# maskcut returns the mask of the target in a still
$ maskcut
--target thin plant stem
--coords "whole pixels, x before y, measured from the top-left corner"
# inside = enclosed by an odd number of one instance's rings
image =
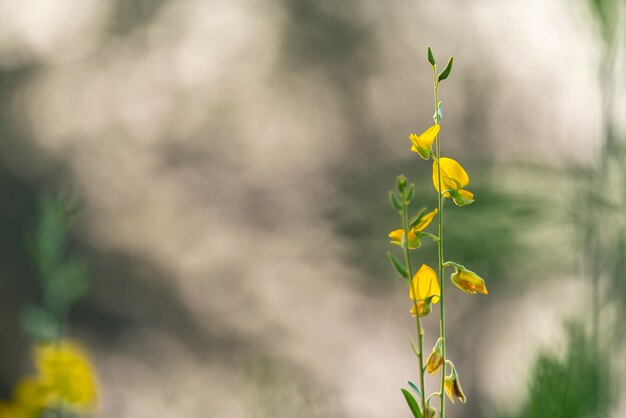
[[[441,374],[440,397],[440,417],[445,418],[445,403],[444,392],[446,369],[446,348],[445,325],[444,293],[445,283],[443,279],[444,272],[443,258],[443,201],[441,175],[440,152],[440,137],[438,133],[435,140],[436,144],[436,154],[438,182],[438,239],[437,243],[438,249],[438,259],[440,291],[440,335],[442,342],[441,346],[444,363]],[[435,106],[435,118],[437,123],[439,123],[438,102],[438,84],[436,66],[433,65],[434,94]]]
[[[412,289],[414,297],[414,307],[416,314],[416,329],[418,341],[418,360],[420,384],[421,396],[422,411],[425,411],[426,402],[425,395],[424,373],[423,358],[423,336],[421,322],[419,315],[416,297],[418,293],[413,284],[413,271],[410,257],[408,241],[404,249],[405,261],[407,268],[409,285]],[[405,237],[409,237],[408,210],[408,204],[405,193],[402,193],[403,205],[402,220]]]

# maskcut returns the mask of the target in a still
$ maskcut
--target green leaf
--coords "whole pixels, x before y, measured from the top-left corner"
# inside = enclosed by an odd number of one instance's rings
[[[390,202],[392,206],[396,211],[400,212],[403,210],[403,206],[400,200],[396,194],[390,190],[389,194]]]
[[[451,57],[443,71],[439,74],[438,78],[438,82],[440,82],[446,79],[447,79],[450,74],[452,68],[453,62],[454,57]]]
[[[407,279],[409,278],[409,275],[407,271],[400,261],[390,252],[387,252],[387,255],[391,263],[399,275]]]
[[[412,182],[409,186],[409,187],[406,194],[406,201],[409,202],[411,201],[414,195],[414,185]]]
[[[405,389],[401,389],[402,392],[410,409],[413,414],[414,418],[423,418],[423,415],[418,404],[410,392],[409,392]]]
[[[422,219],[426,213],[427,209],[426,205],[420,209],[420,211],[409,220],[409,225],[410,229],[414,228]]]
[[[434,66],[436,63],[435,58],[432,51],[431,47],[429,45],[428,50],[428,60],[430,64]]]
[[[411,381],[407,381],[407,382],[409,385],[418,395],[420,398],[422,395],[421,390]]]

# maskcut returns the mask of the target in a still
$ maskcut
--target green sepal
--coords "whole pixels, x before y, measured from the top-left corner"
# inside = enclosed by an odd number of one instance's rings
[[[433,151],[429,148],[426,148],[419,146],[417,147],[416,147],[420,156],[424,159],[427,160],[429,159],[432,152]]]
[[[415,418],[423,418],[423,415],[417,402],[410,392],[409,392],[405,389],[401,389],[401,390],[410,409],[414,417]]]
[[[392,253],[388,251],[387,255],[392,265],[398,274],[403,277],[407,279],[409,278],[409,275],[406,269],[402,264]]]
[[[409,385],[418,395],[420,398],[422,395],[421,390],[411,381],[410,380],[406,382],[409,384]]]
[[[390,201],[391,205],[396,211],[400,212],[403,210],[403,206],[400,199],[398,197],[394,192],[390,191],[389,194]]]
[[[434,66],[436,63],[435,58],[432,51],[431,47],[429,45],[428,50],[428,60],[430,64]]]
[[[472,199],[468,199],[464,197],[460,194],[458,190],[449,190],[454,202],[457,206],[466,206],[472,204],[476,200]]]
[[[408,188],[406,194],[406,200],[408,204],[412,199],[414,195],[414,185],[415,184],[411,183]]]
[[[426,205],[420,209],[420,211],[409,220],[409,228],[413,229],[422,219],[426,213],[427,209]]]
[[[451,57],[443,71],[439,74],[438,78],[438,82],[440,82],[446,79],[447,79],[450,74],[452,68],[454,57]]]

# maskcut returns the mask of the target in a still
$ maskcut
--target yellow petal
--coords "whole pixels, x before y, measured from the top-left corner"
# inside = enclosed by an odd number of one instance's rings
[[[56,345],[46,345],[38,347],[35,354],[35,359],[42,379],[50,389],[51,395],[59,401],[70,404],[75,407],[85,411],[89,411],[95,408],[98,397],[98,386],[95,371],[87,357],[86,352],[76,344],[69,342],[63,342]]]
[[[488,293],[484,280],[477,275],[473,272],[466,270],[461,269],[453,273],[451,277],[452,282],[460,289],[467,293],[472,294],[480,293],[487,295]]]
[[[431,222],[438,212],[437,208],[422,217],[418,224],[415,225],[413,229],[417,231],[421,231],[425,229]]]
[[[430,148],[440,130],[440,124],[435,124],[429,128],[418,137],[417,136],[417,141],[419,145],[423,148]]]
[[[440,158],[441,166],[441,183],[443,190],[459,190],[469,184],[469,177],[461,165],[456,161],[450,158],[444,157]],[[432,176],[435,189],[439,192],[439,186],[438,165],[437,161],[433,161],[433,171]]]
[[[410,299],[413,300],[423,301],[432,296],[432,303],[437,303],[440,295],[440,289],[436,274],[433,269],[428,266],[423,264],[416,274],[413,277],[410,288]]]
[[[404,235],[404,231],[401,229],[397,229],[388,234],[389,238],[391,238],[392,241],[398,244],[400,244],[403,236]]]

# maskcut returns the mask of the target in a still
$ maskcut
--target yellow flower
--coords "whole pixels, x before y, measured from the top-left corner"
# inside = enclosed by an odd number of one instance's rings
[[[433,218],[437,215],[438,211],[437,207],[434,210],[426,214],[419,219],[418,223],[413,227],[413,231],[422,231],[432,222]]]
[[[450,400],[454,405],[455,402],[453,397],[457,397],[462,403],[466,403],[466,398],[461,387],[459,379],[455,368],[452,365],[452,371],[450,375],[445,377],[444,382],[444,388],[447,395]]]
[[[480,293],[485,295],[489,294],[488,293],[484,280],[477,275],[473,272],[468,270],[460,266],[456,266],[456,271],[451,275],[451,279],[454,284],[460,289],[467,293],[472,294]]]
[[[419,136],[415,134],[410,134],[409,138],[412,143],[411,151],[419,153],[422,158],[427,159],[430,157],[432,144],[440,130],[440,124],[435,124],[429,128]]]
[[[37,347],[35,353],[35,360],[43,382],[50,389],[51,402],[68,404],[82,411],[90,411],[95,409],[98,397],[97,381],[94,370],[84,351],[76,344],[69,342],[63,342],[57,345],[42,345]]]
[[[421,235],[420,232],[424,230],[432,221],[434,217],[438,212],[437,208],[432,211],[422,216],[415,225],[409,232],[407,242],[409,246],[409,249],[416,249],[421,245],[420,240]],[[397,245],[402,246],[402,239],[404,235],[404,230],[400,229],[396,229],[387,235],[391,238],[391,243]]]
[[[436,343],[426,362],[426,371],[430,374],[435,375],[438,371],[440,367],[444,364],[444,359],[442,345],[443,340],[439,338]]]
[[[461,165],[456,161],[450,158],[440,157],[441,167],[441,181],[442,191],[439,188],[438,161],[433,161],[433,172],[432,176],[434,187],[438,192],[443,192],[445,198],[452,197],[455,204],[462,206],[470,204],[474,202],[473,194],[463,188],[469,184],[469,177]]]
[[[431,304],[439,302],[440,293],[440,289],[436,274],[433,269],[428,266],[423,264],[411,281],[409,296],[415,302],[411,310],[412,315],[424,316],[431,312]]]
[[[396,229],[387,235],[391,238],[391,244],[402,246],[402,239],[404,235],[404,230],[400,229]],[[414,249],[418,248],[421,244],[420,240],[414,230],[410,230],[408,236],[407,243],[409,249]]]
[[[50,399],[50,389],[40,379],[34,378],[24,378],[15,387],[13,393],[13,399],[9,402],[0,404],[0,417],[5,418],[37,418],[45,408],[49,405]]]

